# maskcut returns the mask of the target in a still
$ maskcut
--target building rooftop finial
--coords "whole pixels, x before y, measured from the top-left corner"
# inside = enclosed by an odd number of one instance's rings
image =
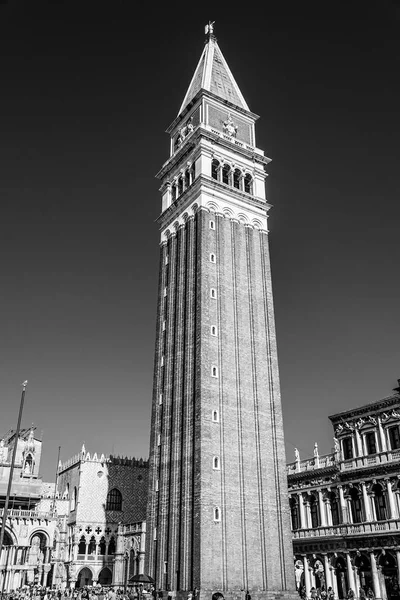
[[[205,27],[206,41],[209,41],[210,39],[211,38],[215,38],[214,33],[214,27],[215,21],[211,22],[210,20],[207,25]]]

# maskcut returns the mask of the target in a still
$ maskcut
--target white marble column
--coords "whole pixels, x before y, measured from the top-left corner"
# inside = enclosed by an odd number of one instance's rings
[[[372,521],[371,508],[370,499],[367,493],[366,486],[365,482],[361,482],[363,498],[364,506],[365,519],[368,523]]]
[[[300,527],[304,529],[307,528],[306,518],[305,511],[304,502],[302,493],[298,493],[298,500],[300,519]]]
[[[386,438],[384,430],[382,426],[381,420],[378,416],[378,426],[380,442],[380,446],[382,451],[387,451],[387,447]]]
[[[363,456],[364,454],[363,450],[363,446],[360,434],[358,430],[359,429],[355,429],[356,444],[357,450],[357,455],[359,456]]]
[[[327,525],[325,507],[322,490],[318,490],[319,507],[320,517],[320,525],[325,527]]]
[[[386,479],[388,497],[390,514],[389,515],[389,519],[393,519],[397,518],[397,515],[396,504],[393,492],[391,483],[389,479]]]
[[[332,574],[332,586],[334,593],[335,600],[338,599],[338,591],[337,580],[336,569],[333,568],[331,572]]]
[[[356,585],[354,575],[353,564],[352,566],[351,559],[349,553],[346,553],[347,570],[349,587],[350,588],[352,589],[356,597],[358,597],[358,590],[356,589]]]
[[[325,581],[326,585],[326,590],[330,587],[332,587],[332,580],[328,556],[329,555],[325,554],[323,555],[324,559]]]
[[[311,513],[310,503],[307,501],[304,502],[305,507],[306,519],[307,524],[307,528],[312,528],[312,524]]]
[[[349,519],[347,503],[345,500],[343,491],[343,487],[339,485],[338,487],[339,493],[340,504],[342,516],[342,519],[343,523],[348,523]]]
[[[309,567],[307,558],[304,554],[303,558],[304,568],[304,574],[306,593],[306,597],[310,599],[310,589],[311,591],[310,578]]]
[[[373,589],[375,596],[376,599],[382,599],[380,587],[379,578],[374,552],[370,552],[370,556],[371,570],[373,585]]]
[[[400,586],[400,551],[396,549],[397,570],[397,576],[399,584]]]
[[[332,512],[330,499],[328,497],[323,501],[325,502],[327,519],[327,524],[328,526],[332,526],[333,525]]]

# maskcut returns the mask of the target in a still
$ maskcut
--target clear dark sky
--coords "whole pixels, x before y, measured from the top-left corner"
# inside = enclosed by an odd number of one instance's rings
[[[158,266],[158,228],[155,222],[161,205],[155,174],[168,156],[169,140],[164,131],[176,115],[202,51],[205,22],[215,19],[219,45],[251,109],[261,116],[257,126],[257,144],[271,159],[267,190],[271,204],[270,235],[276,318],[288,457],[291,461],[295,444],[303,457],[311,455],[316,440],[322,452],[331,451],[332,434],[327,415],[389,395],[400,374],[399,350],[400,92],[400,9],[389,1],[323,3],[265,2],[232,9],[225,3],[204,8],[191,3],[156,9],[153,3],[136,10],[134,2],[10,2],[0,5],[1,88],[0,95],[0,303],[0,432],[15,426],[22,380],[29,379],[23,425],[35,424],[44,441],[43,475],[47,480],[54,478],[58,445],[63,459],[79,451],[84,440],[88,451],[148,457]]]

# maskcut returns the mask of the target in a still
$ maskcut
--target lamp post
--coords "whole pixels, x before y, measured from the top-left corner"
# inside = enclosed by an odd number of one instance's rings
[[[5,503],[3,510],[3,516],[0,534],[0,556],[3,547],[5,528],[8,512],[8,507],[11,491],[12,481],[13,475],[20,428],[25,396],[26,387],[28,382],[24,381],[22,385],[22,389],[19,412],[18,417],[16,430],[15,435],[15,439],[11,463],[10,470],[9,478]],[[2,582],[1,598],[3,598],[6,574],[4,571],[3,581]],[[8,562],[8,552],[7,554],[6,567]]]

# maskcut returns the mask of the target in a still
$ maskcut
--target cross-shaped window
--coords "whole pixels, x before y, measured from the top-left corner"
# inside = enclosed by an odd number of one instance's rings
[[[98,527],[95,529],[95,532],[98,536],[101,532],[102,531],[100,527]]]
[[[92,529],[88,526],[85,530],[88,535],[92,532]]]
[[[107,529],[105,531],[106,535],[110,535],[110,534],[112,531],[108,526]]]

